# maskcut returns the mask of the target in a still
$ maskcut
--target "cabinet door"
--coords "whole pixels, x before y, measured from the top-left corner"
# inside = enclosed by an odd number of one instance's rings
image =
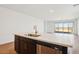
[[[27,50],[29,54],[36,54],[36,45],[35,41],[31,40],[32,39],[27,39]]]
[[[63,52],[59,51],[59,49],[55,47],[56,48],[53,48],[41,45],[38,44],[37,47],[37,53],[40,54],[61,54]]]
[[[21,37],[20,40],[20,52],[22,53],[31,54],[35,54],[36,52],[36,45],[34,41],[28,38]]]
[[[19,43],[20,47],[20,53],[22,54],[27,53],[27,48],[28,50],[27,46],[27,42],[24,37],[20,37],[19,41],[20,45]]]
[[[36,43],[32,40],[31,39],[19,36],[15,36],[15,49],[17,53],[26,54],[35,54],[36,52]]]

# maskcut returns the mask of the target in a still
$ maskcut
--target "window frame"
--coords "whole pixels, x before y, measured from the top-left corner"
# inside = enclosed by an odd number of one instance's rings
[[[72,21],[62,21],[60,22],[55,22],[54,25],[54,32],[57,33],[69,33],[69,34],[73,33],[74,29],[73,31],[74,28],[74,22]],[[68,27],[68,32],[64,32],[64,23],[72,23],[72,31],[70,33],[69,30],[69,24]],[[62,26],[63,31],[56,31],[55,23],[56,24],[57,23],[62,23],[63,25],[62,24],[63,28]]]

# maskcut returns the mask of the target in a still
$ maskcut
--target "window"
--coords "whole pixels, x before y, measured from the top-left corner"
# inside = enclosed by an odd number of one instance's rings
[[[55,25],[55,32],[62,33],[72,33],[73,31],[73,22],[56,22]]]

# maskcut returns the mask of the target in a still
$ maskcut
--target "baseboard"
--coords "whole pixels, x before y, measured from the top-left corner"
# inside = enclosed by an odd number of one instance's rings
[[[13,41],[9,42],[8,42],[1,44],[0,45],[1,46],[10,44],[15,42]]]

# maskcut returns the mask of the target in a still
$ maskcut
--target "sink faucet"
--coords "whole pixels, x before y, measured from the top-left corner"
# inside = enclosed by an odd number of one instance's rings
[[[36,36],[38,32],[37,31],[37,26],[35,24],[33,28],[34,28],[34,32]]]

